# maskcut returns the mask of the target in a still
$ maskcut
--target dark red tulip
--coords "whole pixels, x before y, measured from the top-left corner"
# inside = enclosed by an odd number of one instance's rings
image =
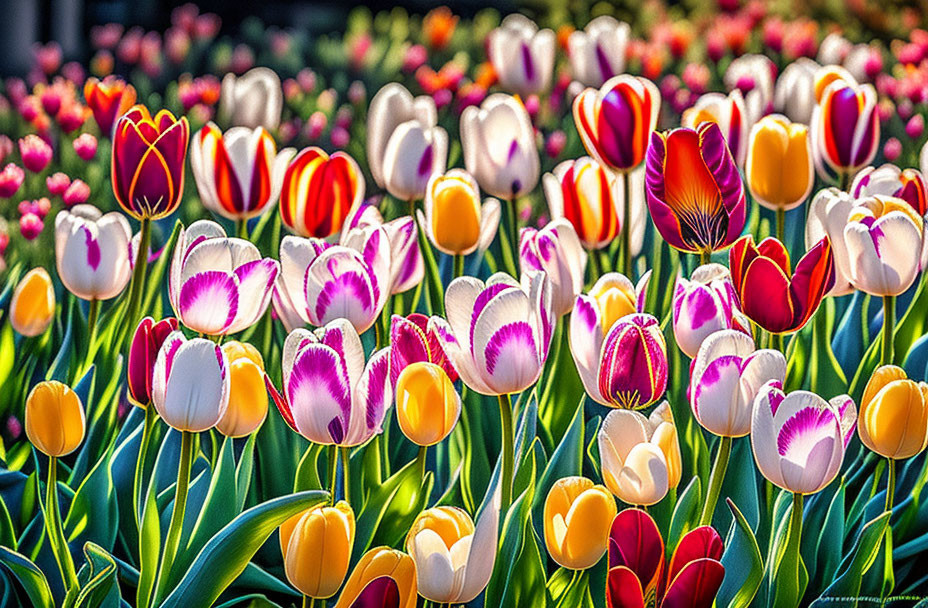
[[[171,317],[156,322],[150,317],[145,317],[139,322],[132,340],[128,356],[128,389],[130,400],[139,407],[146,407],[151,403],[152,380],[155,361],[162,345],[169,334],[179,328],[178,319]]]

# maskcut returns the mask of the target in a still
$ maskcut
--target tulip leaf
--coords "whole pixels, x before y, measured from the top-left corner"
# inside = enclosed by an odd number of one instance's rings
[[[5,323],[0,330],[0,388],[6,382],[14,368],[15,357],[16,353],[14,332],[11,324]]]
[[[859,595],[862,579],[864,574],[874,562],[881,547],[881,542],[888,526],[891,512],[887,511],[865,525],[858,538],[853,551],[846,556],[839,569],[840,573],[834,581],[816,601],[812,603],[812,608],[823,608],[834,604],[835,598],[855,598]],[[851,607],[857,606],[857,599],[852,599]]]
[[[670,526],[667,536],[667,547],[675,547],[681,538],[696,525],[702,508],[701,485],[699,477],[694,476],[684,491],[680,494],[671,518]]]
[[[161,296],[164,290],[164,275],[173,257],[173,251],[183,225],[180,220],[176,220],[171,233],[163,246],[156,262],[149,265],[149,270],[146,280],[144,295],[139,312],[139,318],[145,316],[146,311],[150,311],[156,298]],[[127,332],[133,332],[136,327],[130,327]],[[129,319],[130,323],[136,321]]]
[[[716,605],[720,608],[747,608],[753,600],[763,580],[764,568],[763,559],[753,531],[747,520],[732,500],[726,500],[733,517],[729,532],[725,541],[725,548],[721,561],[725,569],[725,575],[716,599]]]
[[[562,567],[557,570],[548,581],[546,588],[552,600],[554,608],[585,608],[592,605],[589,588],[589,576],[590,570],[574,571]]]
[[[68,304],[67,321],[64,334],[61,340],[59,349],[45,376],[45,380],[57,380],[68,385],[68,369],[72,353],[75,349],[72,348],[73,336],[73,320],[76,306],[74,298],[70,298]]]
[[[16,580],[22,587],[34,607],[41,608],[55,608],[55,602],[51,590],[44,574],[36,565],[25,556],[6,547],[0,545],[0,563]]]
[[[806,561],[809,566],[810,582],[814,581],[814,590],[822,590],[826,584],[833,581],[842,555],[845,530],[845,485],[843,479],[829,502],[825,502],[828,506],[821,521],[810,518],[807,537],[813,540],[815,549],[814,558]],[[824,499],[828,499],[828,494],[820,492]],[[821,530],[820,534],[815,532]],[[812,516],[813,511],[808,515]]]
[[[85,562],[78,573],[79,591],[75,594],[69,594],[62,608],[101,607],[119,607],[121,598],[117,577],[118,573],[117,565],[113,557],[103,548],[91,542],[87,542],[84,547]]]
[[[802,524],[802,504],[797,505],[795,497],[793,506],[786,516],[785,525],[780,525],[772,556],[768,556],[768,560],[772,560],[770,567],[770,583],[771,607],[776,608],[794,608],[799,605],[808,582],[808,574],[801,556],[800,547]],[[793,515],[798,515],[798,519],[794,519]]]
[[[116,540],[119,518],[117,499],[110,468],[110,462],[116,443],[111,443],[109,448],[94,466],[77,489],[71,502],[70,508],[64,522],[64,529],[68,542],[80,546],[82,540],[93,540],[99,542],[104,551],[112,550]]]
[[[830,337],[833,329],[833,319],[835,312],[835,304],[833,298],[826,298],[815,314],[811,322],[811,347],[809,355],[807,380],[804,384],[812,391],[827,398],[846,393],[848,384],[845,375],[832,350]]]
[[[211,606],[226,588],[242,573],[253,556],[275,530],[290,517],[327,499],[328,493],[320,491],[307,491],[270,500],[245,511],[228,524],[207,542],[172,593],[163,601],[162,608],[194,608]]]
[[[236,470],[236,513],[241,512],[244,508],[251,485],[253,469],[254,469],[254,453],[257,433],[252,433],[248,438],[240,455],[238,464]]]

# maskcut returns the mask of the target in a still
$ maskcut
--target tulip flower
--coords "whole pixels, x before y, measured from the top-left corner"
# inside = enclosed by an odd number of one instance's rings
[[[158,353],[153,372],[151,396],[158,413],[167,424],[177,430],[192,433],[205,431],[215,426],[223,416],[228,406],[230,386],[228,359],[220,347],[212,342],[202,338],[186,339],[181,331],[174,331],[165,340]]]
[[[276,72],[266,67],[255,67],[241,76],[229,73],[222,79],[218,115],[231,126],[240,126],[252,129],[263,127],[270,131],[276,130],[279,124],[283,105],[283,94],[280,79]]]
[[[621,221],[619,214],[620,209],[615,196],[614,178],[600,163],[589,157],[583,157],[576,160],[563,162],[556,166],[553,172],[545,174],[543,178],[544,191],[552,219],[566,218],[571,224],[585,247],[590,250],[600,249],[611,243],[619,232]]]
[[[816,104],[821,103],[826,89],[830,85],[836,81],[841,81],[849,85],[857,87],[858,81],[845,69],[839,65],[831,64],[826,64],[815,72],[814,89]]]
[[[601,558],[607,550],[608,532],[617,511],[615,501],[607,488],[583,477],[567,477],[557,480],[549,491],[544,504],[544,537],[549,555],[560,566],[573,570],[583,570],[593,567]]]
[[[285,148],[278,153],[276,145],[269,132],[262,127],[251,129],[243,127],[234,127],[223,134],[214,123],[210,122],[194,136],[190,154],[191,166],[201,200],[206,208],[230,220],[241,221],[258,216],[276,202],[280,194],[285,171],[295,152],[292,148]]]
[[[880,128],[879,116],[876,110],[877,94],[872,85],[857,85],[838,78],[825,87],[818,105],[813,113],[811,128],[811,143],[817,171],[823,180],[839,184],[843,190],[854,174],[873,160],[879,144]]]
[[[815,80],[816,74],[820,67],[815,61],[806,57],[801,57],[786,66],[776,81],[773,103],[776,110],[784,114],[794,122],[809,125],[817,101],[815,93]]]
[[[411,216],[402,216],[385,223],[380,213],[374,205],[364,204],[347,221],[340,238],[340,244],[356,250],[363,255],[372,251],[378,251],[378,245],[371,240],[381,234],[385,234],[389,243],[389,296],[405,292],[419,285],[424,277],[425,271],[422,253],[419,246],[416,222]]]
[[[82,204],[59,212],[55,220],[55,250],[58,274],[62,282],[69,291],[80,298],[93,301],[110,299],[121,293],[129,281],[131,273],[129,254],[132,235],[128,222],[123,215],[113,212],[103,215],[95,206]]]
[[[406,366],[399,375],[395,385],[397,421],[403,434],[414,443],[423,447],[434,445],[442,441],[450,434],[457,422],[461,411],[461,400],[451,380],[442,368],[434,363],[422,362],[415,362]]]
[[[52,158],[53,151],[50,145],[43,139],[37,135],[33,134],[28,134],[17,142],[24,167],[31,172],[36,173],[42,172],[48,165]]]
[[[506,16],[498,27],[491,31],[487,38],[487,54],[502,87],[506,90],[524,96],[543,93],[549,88],[554,68],[556,37],[551,29],[540,29],[531,19],[517,13]]]
[[[646,180],[647,201],[651,216],[657,230],[668,244],[681,251],[701,254],[705,259],[710,252],[727,247],[735,241],[743,229],[746,218],[746,203],[743,183],[719,127],[714,123],[702,123],[695,129],[680,128],[664,133],[654,133],[648,153]]]
[[[6,198],[10,198],[18,191],[25,179],[25,173],[23,169],[14,163],[8,163],[0,173],[0,197]]]
[[[735,329],[750,337],[752,332],[750,322],[741,311],[739,301],[728,269],[720,264],[711,263],[697,267],[688,280],[681,275],[677,277],[673,298],[673,330],[676,343],[685,354],[691,358],[696,357],[701,345],[708,336],[720,330]]]
[[[365,185],[363,174],[354,159],[344,152],[336,152],[331,155],[316,147],[309,147],[298,153],[287,168],[284,176],[280,198],[280,213],[284,224],[298,235],[307,237],[326,238],[338,233],[349,214],[359,206],[364,197]]]
[[[492,94],[485,99],[479,108],[470,105],[462,112],[460,123],[460,134],[465,166],[468,172],[475,177],[481,188],[493,196],[507,201],[521,197],[534,189],[539,179],[540,161],[531,120],[523,104],[516,98],[503,94]]]
[[[384,156],[390,140],[400,125],[412,121],[417,123],[425,129],[433,127],[437,124],[437,110],[434,100],[426,95],[415,97],[400,83],[388,83],[378,91],[371,100],[368,108],[367,131],[367,161],[375,183],[383,189],[386,184],[383,167]]]
[[[809,206],[805,232],[805,248],[810,249],[825,237],[829,239],[833,251],[835,270],[835,283],[826,295],[838,296],[850,293],[854,287],[849,283],[850,263],[844,230],[855,202],[851,195],[834,187],[830,187],[817,192]]]
[[[918,215],[923,217],[928,211],[928,182],[920,171],[916,169],[902,169],[887,163],[877,168],[869,167],[862,169],[856,176],[849,190],[855,199],[859,199],[879,195],[898,198],[906,201]]]
[[[169,317],[156,322],[150,317],[145,317],[136,327],[129,349],[127,367],[127,386],[129,399],[135,405],[144,409],[152,402],[152,391],[155,362],[162,345],[170,334],[178,329],[179,325],[177,318]]]
[[[696,130],[703,123],[713,123],[717,125],[732,156],[738,167],[743,167],[747,156],[748,140],[751,124],[742,94],[739,89],[735,89],[726,96],[720,93],[707,93],[701,96],[692,107],[683,112],[681,123],[684,128]]]
[[[43,334],[49,326],[54,318],[56,302],[51,278],[45,268],[37,267],[29,271],[17,284],[12,296],[9,309],[9,319],[14,330],[25,337],[34,337]]]
[[[283,556],[285,573],[289,582],[303,594],[311,598],[328,598],[336,593],[344,580],[348,570],[355,533],[355,516],[350,504],[345,501],[340,501],[333,506],[317,506],[293,516],[282,524],[279,530],[281,551]]]
[[[879,368],[874,372],[867,384],[862,397],[857,428],[861,440],[869,449],[886,458],[893,460],[910,458],[918,454],[928,446],[928,384],[908,379],[904,370],[896,366],[888,365]]]
[[[36,385],[30,392],[27,398],[25,408],[25,425],[27,437],[36,449],[50,457],[57,458],[70,454],[81,444],[85,435],[85,416],[83,406],[78,395],[66,385],[56,381],[43,381]]]
[[[724,82],[729,91],[739,90],[743,94],[744,100],[746,124],[752,125],[758,122],[768,111],[774,97],[774,80],[778,67],[764,54],[746,54],[737,57],[730,62],[724,74]]]
[[[639,412],[628,410],[613,410],[606,416],[598,433],[598,442],[603,480],[607,488],[622,501],[630,504],[647,506],[660,502],[671,488],[675,488],[679,483],[682,472],[681,454],[677,432],[669,404],[665,401],[652,412],[647,418]]]
[[[773,237],[765,238],[759,245],[755,245],[752,235],[747,235],[738,240],[729,252],[729,264],[735,289],[745,315],[764,329],[775,334],[791,333],[800,330],[816,311],[824,296],[835,283],[835,262],[830,241],[826,237],[811,248],[796,264],[795,271],[791,270],[789,255],[784,245]]]
[[[568,57],[573,78],[585,86],[599,87],[606,81],[625,72],[626,52],[630,37],[630,26],[626,23],[620,22],[610,15],[602,15],[589,21],[583,30],[574,30],[567,39]]]
[[[418,362],[431,363],[439,366],[453,383],[459,376],[442,348],[434,327],[429,327],[427,316],[417,313],[413,313],[405,317],[394,314],[391,318],[390,337],[390,365],[391,385],[395,387],[400,374],[407,366]]]
[[[748,155],[745,171],[747,185],[752,196],[760,205],[777,212],[777,234],[782,238],[784,217],[783,212],[796,208],[806,199],[811,191],[814,179],[813,164],[807,126],[790,122],[783,116],[771,115],[763,118],[752,128],[748,148]]]
[[[462,256],[478,251],[482,252],[488,249],[496,235],[500,219],[501,208],[498,199],[488,198],[481,204],[478,183],[471,174],[461,169],[451,169],[445,173],[433,175],[426,188],[422,225],[429,240],[438,250],[449,255]]]
[[[98,143],[96,137],[90,133],[83,133],[73,140],[72,146],[76,154],[84,161],[91,161],[95,156],[97,151]]]
[[[656,524],[648,513],[639,509],[625,509],[614,518],[609,536],[609,566],[606,588],[606,608],[633,608],[645,606],[653,598],[653,608],[672,608],[676,606],[687,606],[693,608],[712,608],[726,572],[721,560],[724,548],[721,538],[713,528],[704,526],[691,530],[682,537],[673,552],[669,564],[665,562],[664,543]]]
[[[411,557],[405,553],[385,546],[372,548],[361,557],[345,584],[334,608],[371,608],[383,606],[393,606],[397,608],[415,608],[418,597],[415,565]],[[385,603],[359,603],[366,592],[370,593],[374,585],[383,580],[392,582],[396,587],[395,604],[386,603],[384,595],[373,598]]]
[[[432,602],[458,604],[465,604],[476,598],[486,587],[492,574],[496,556],[500,509],[498,493],[483,509],[476,525],[464,510],[450,506],[440,506],[423,511],[415,520],[406,537],[405,544],[406,551],[412,558],[416,566],[418,593]]]
[[[315,443],[345,447],[361,445],[380,432],[386,411],[391,399],[389,379],[389,349],[385,348],[375,352],[365,364],[364,352],[359,335],[350,323],[343,319],[337,319],[313,332],[303,329],[296,329],[289,334],[285,342],[282,361],[283,379],[282,391],[278,392],[267,379],[266,382],[276,405],[287,423],[299,434]]]
[[[175,314],[185,326],[195,331],[210,335],[227,335],[243,331],[258,321],[269,305],[273,286],[280,269],[279,263],[269,258],[262,258],[256,246],[245,239],[228,238],[220,225],[208,220],[198,220],[179,233],[170,270],[169,295]]]
[[[87,80],[83,90],[85,99],[103,136],[108,137],[112,134],[114,123],[134,105],[137,97],[135,87],[118,77],[113,75],[105,77],[102,81],[92,77]]]
[[[222,347],[229,364],[229,402],[225,413],[216,426],[218,431],[228,437],[244,437],[256,431],[265,420],[268,409],[268,398],[264,378],[265,372],[263,359],[259,351],[251,344],[234,341],[225,343]]]
[[[554,219],[540,230],[530,227],[522,228],[520,243],[520,272],[538,271],[546,273],[549,280],[552,296],[552,305],[555,316],[559,318],[570,312],[573,308],[575,300],[583,288],[587,256],[571,223],[567,219]]]

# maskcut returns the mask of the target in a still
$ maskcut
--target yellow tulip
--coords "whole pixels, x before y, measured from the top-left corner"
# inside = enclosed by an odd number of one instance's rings
[[[367,585],[381,577],[389,577],[395,581],[399,592],[400,602],[397,608],[415,608],[417,601],[417,590],[415,565],[411,557],[405,553],[388,547],[376,547],[364,554],[349,577],[341,594],[335,608],[350,608]]]
[[[610,528],[617,511],[615,501],[607,488],[583,477],[567,477],[559,480],[553,485],[546,498],[544,509],[544,535],[547,548],[553,560],[563,567],[573,570],[584,570],[595,565],[606,551]]]
[[[908,379],[903,369],[896,366],[888,365],[877,369],[866,386],[861,402],[858,420],[858,433],[861,440],[868,448],[880,455],[892,459],[905,459],[920,453],[928,444],[928,384]]]
[[[809,131],[806,125],[790,122],[785,116],[772,115],[762,118],[752,129],[749,142],[746,169],[746,181],[752,196],[763,206],[774,210],[778,209],[789,210],[798,206],[807,198],[812,188],[814,177]]]
[[[598,279],[591,289],[589,294],[596,302],[601,314],[601,322],[603,334],[607,334],[611,328],[620,318],[637,312],[637,297],[635,288],[631,281],[623,275],[618,273],[607,273]]]
[[[461,410],[461,399],[446,372],[437,364],[426,362],[415,362],[405,367],[398,377],[396,387],[396,410],[398,423],[403,433],[413,442],[421,446],[429,446],[440,442],[450,434],[458,420]]]
[[[34,387],[27,398],[25,410],[25,423],[27,437],[36,449],[51,457],[64,456],[74,451],[83,440],[85,433],[85,417],[82,404],[77,394],[67,386],[57,381],[42,381]]]
[[[286,576],[292,585],[305,595],[314,598],[329,598],[337,592],[347,573],[355,532],[355,516],[349,504],[343,500],[332,506],[317,506],[292,517],[281,525],[279,531]]]
[[[55,309],[55,298],[51,278],[44,268],[39,267],[31,270],[20,280],[15,289],[10,306],[10,321],[14,329],[23,336],[32,337],[40,335],[46,330],[53,320]]]
[[[268,397],[264,379],[264,364],[262,356],[252,344],[233,341],[221,347],[229,362],[230,388],[228,409],[215,427],[224,435],[230,437],[242,437],[250,434],[258,429],[265,419],[268,411]]]
[[[428,183],[424,203],[424,227],[429,238],[440,251],[450,255],[468,255],[479,247],[489,246],[488,240],[494,235],[499,216],[499,205],[493,198],[481,205],[479,186],[471,174],[461,169],[451,169],[446,174],[434,174]]]

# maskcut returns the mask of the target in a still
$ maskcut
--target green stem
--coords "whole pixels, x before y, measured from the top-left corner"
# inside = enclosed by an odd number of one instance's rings
[[[782,243],[784,238],[785,230],[785,209],[779,206],[776,210],[776,238]]]
[[[732,437],[721,437],[719,446],[716,457],[710,476],[707,496],[700,519],[700,526],[711,525],[714,513],[728,465],[732,446]]]
[[[443,305],[444,293],[437,264],[431,244],[426,237],[424,227],[420,226],[415,211],[415,201],[410,201],[410,210],[415,221],[416,220],[418,244],[423,257],[425,269],[426,293],[432,314],[444,315]]]
[[[632,281],[635,281],[632,275],[631,234],[631,210],[630,179],[628,171],[622,172],[623,188],[623,207],[622,232],[622,262],[623,274]]]
[[[185,514],[190,475],[190,471],[193,458],[193,445],[194,433],[187,431],[182,431],[181,446],[174,502],[163,555],[159,571],[156,598],[162,598],[167,588],[170,573],[179,545]]]
[[[238,237],[247,240],[249,239],[247,220],[243,218],[236,221],[236,233]]]
[[[143,217],[140,222],[140,241],[131,280],[128,313],[126,318],[130,332],[138,322],[138,318],[145,282],[151,234],[151,220]]]
[[[894,337],[895,315],[895,297],[890,295],[885,295],[883,298],[883,322],[881,352],[881,365],[892,365],[894,357]]]
[[[457,278],[463,276],[464,268],[464,256],[459,254],[454,255],[454,260],[453,273],[452,280]]]
[[[417,465],[419,469],[421,478],[424,478],[426,471],[427,446],[420,446],[418,453],[417,460]]]
[[[710,263],[711,259],[711,250],[705,249],[700,251],[700,266]]]
[[[789,531],[789,539],[786,546],[798,548],[800,546],[802,527],[803,503],[803,495],[800,493],[793,493],[792,506]]]
[[[138,530],[141,531],[140,514],[140,504],[141,486],[147,454],[152,432],[157,417],[157,413],[153,404],[149,403],[145,409],[145,416],[140,446],[135,469],[133,485],[133,513]]]
[[[328,454],[329,476],[328,476],[330,496],[330,504],[334,505],[337,487],[336,488],[337,479],[338,447],[339,446],[332,444],[328,449]]]
[[[341,447],[340,451],[343,475],[343,490],[344,500],[350,504],[351,503],[350,492],[350,466],[349,447]]]
[[[516,204],[514,200],[501,201],[503,208],[503,229],[499,232],[501,240],[501,247],[504,266],[509,274],[514,277],[518,277],[518,249],[519,245],[518,240],[518,229],[516,213]]]
[[[602,270],[599,255],[597,250],[590,250],[588,253],[588,257],[590,268],[590,284],[595,283],[602,274]]]
[[[46,530],[60,570],[66,593],[78,583],[74,565],[64,532],[58,504],[57,483],[57,458],[50,455],[47,486],[46,491],[46,509],[45,518]]]
[[[892,511],[894,502],[895,478],[895,460],[891,458],[887,458],[887,466],[888,474],[887,481],[887,490],[884,511]]]
[[[100,301],[96,299],[89,300],[88,321],[88,333],[87,350],[84,363],[82,369],[82,373],[88,369],[92,363],[95,352],[94,348],[94,344],[96,337],[98,316],[99,318]]]
[[[498,396],[502,434],[502,475],[500,481],[502,485],[501,494],[501,513],[506,513],[511,502],[514,452],[514,445],[511,396],[507,393]]]

